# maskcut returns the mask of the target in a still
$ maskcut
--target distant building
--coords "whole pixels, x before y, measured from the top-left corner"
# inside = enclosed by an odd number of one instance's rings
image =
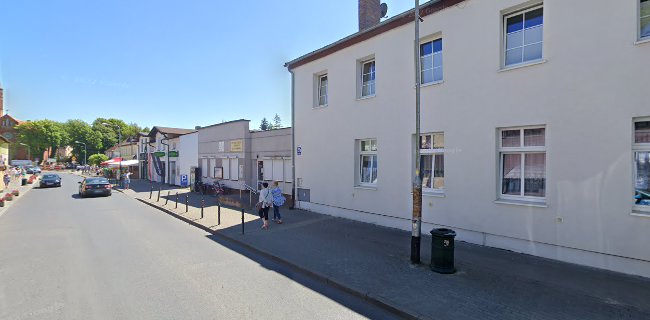
[[[17,135],[15,127],[20,124],[24,122],[14,118],[8,114],[5,114],[4,101],[4,90],[0,86],[0,135],[9,141],[8,152],[8,158],[11,160],[26,160],[28,157],[28,149],[25,147],[17,143]]]

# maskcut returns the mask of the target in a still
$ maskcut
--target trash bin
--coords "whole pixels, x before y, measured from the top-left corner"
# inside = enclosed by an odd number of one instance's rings
[[[27,185],[27,178],[22,178],[21,183],[22,187],[23,186]]]
[[[454,241],[456,234],[454,230],[443,228],[437,228],[439,229],[434,229],[430,232],[432,236],[431,259],[431,263],[430,267],[432,271],[444,274],[451,274],[456,272],[454,265]]]

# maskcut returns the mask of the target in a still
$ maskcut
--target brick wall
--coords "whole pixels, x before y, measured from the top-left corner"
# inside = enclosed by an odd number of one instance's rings
[[[380,22],[381,14],[380,0],[358,0],[359,8],[359,12],[358,10],[359,18],[359,31],[367,29],[376,25]]]

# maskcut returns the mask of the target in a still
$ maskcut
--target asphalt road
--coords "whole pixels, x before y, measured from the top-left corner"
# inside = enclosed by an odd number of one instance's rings
[[[110,197],[81,199],[76,195],[79,177],[63,173],[63,188],[32,190],[26,194],[0,218],[0,319],[358,319],[362,318],[389,319],[395,316],[362,300],[306,276],[233,245],[210,240],[207,233],[186,224],[117,192]]]

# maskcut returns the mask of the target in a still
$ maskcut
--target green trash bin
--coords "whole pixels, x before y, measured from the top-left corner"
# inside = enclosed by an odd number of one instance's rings
[[[27,178],[22,178],[21,183],[22,187],[23,186],[27,185]]]
[[[434,229],[430,232],[432,236],[431,259],[431,263],[430,267],[432,271],[444,274],[451,274],[456,272],[454,264],[454,252],[455,248],[454,241],[456,234],[454,230],[443,228]]]

